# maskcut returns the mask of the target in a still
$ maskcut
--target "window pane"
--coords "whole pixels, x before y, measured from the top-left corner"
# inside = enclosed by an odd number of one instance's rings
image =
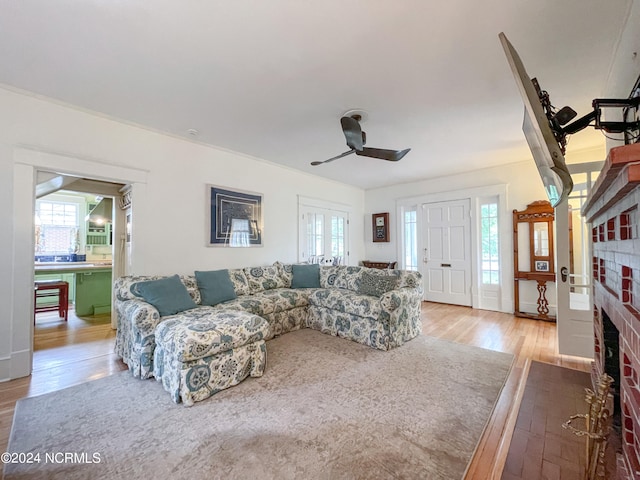
[[[404,220],[404,268],[408,270],[418,270],[417,251],[417,237],[416,210],[405,211]]]
[[[41,254],[62,254],[77,253],[79,246],[78,206],[72,203],[48,202],[38,202],[36,205],[36,216],[38,221],[35,227],[36,239],[35,252]]]
[[[331,216],[331,257],[344,257],[344,229],[345,219],[340,216]]]
[[[499,255],[498,214],[497,203],[487,203],[480,206],[481,217],[480,221],[481,233],[481,260],[482,280],[483,284],[487,284],[498,285],[500,274]]]
[[[307,233],[309,255],[312,256],[323,255],[324,229],[324,216],[321,214],[308,214]]]

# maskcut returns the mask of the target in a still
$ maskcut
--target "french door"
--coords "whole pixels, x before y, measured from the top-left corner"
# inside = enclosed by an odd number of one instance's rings
[[[423,215],[423,234],[424,244],[422,265],[425,285],[425,300],[436,302],[468,306],[472,306],[471,287],[471,276],[470,203],[470,198],[452,201],[428,203],[422,205]]]
[[[299,261],[303,262],[316,263],[348,264],[348,229],[349,223],[348,212],[304,205],[300,205],[300,232]]]

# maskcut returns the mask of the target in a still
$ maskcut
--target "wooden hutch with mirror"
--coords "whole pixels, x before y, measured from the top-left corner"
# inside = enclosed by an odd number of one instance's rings
[[[529,204],[525,210],[520,211],[514,210],[513,215],[514,274],[514,284],[515,316],[551,321],[555,321],[555,316],[549,314],[549,303],[546,296],[547,282],[555,282],[554,247],[553,231],[554,211],[549,201],[540,200]],[[538,294],[536,312],[529,312],[521,311],[521,285],[522,281],[535,281]]]

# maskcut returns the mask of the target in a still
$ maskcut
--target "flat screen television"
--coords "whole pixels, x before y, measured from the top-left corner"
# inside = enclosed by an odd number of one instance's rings
[[[499,37],[501,42],[524,103],[525,108],[523,126],[523,131],[541,178],[548,198],[554,208],[569,196],[573,187],[573,183],[564,159],[563,148],[559,143],[552,127],[552,120],[547,114],[542,104],[537,83],[529,77],[517,52],[504,34],[500,32]]]

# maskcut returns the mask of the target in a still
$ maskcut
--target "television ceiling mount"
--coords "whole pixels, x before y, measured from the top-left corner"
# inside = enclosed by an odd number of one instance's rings
[[[531,80],[537,92],[544,111],[549,121],[551,128],[564,155],[566,151],[566,136],[580,131],[589,126],[602,130],[608,133],[623,133],[627,134],[633,131],[640,130],[640,120],[628,121],[607,121],[602,119],[602,108],[623,108],[623,117],[630,108],[637,112],[640,106],[640,97],[624,99],[594,99],[592,103],[593,111],[569,124],[578,114],[570,107],[566,106],[557,111],[550,102],[548,93],[540,88],[536,78],[532,78]]]
[[[500,32],[498,36],[502,45],[508,62],[525,107],[523,123],[523,131],[550,203],[554,208],[567,199],[573,188],[573,182],[564,158],[566,143],[566,136],[590,126],[612,133],[624,133],[625,145],[640,138],[640,124],[638,116],[639,94],[637,82],[629,99],[597,99],[593,101],[593,112],[571,123],[577,114],[568,106],[557,111],[550,103],[548,93],[541,89],[536,79],[529,76],[519,55],[504,33]],[[602,116],[603,107],[622,107],[622,122],[603,121]]]

